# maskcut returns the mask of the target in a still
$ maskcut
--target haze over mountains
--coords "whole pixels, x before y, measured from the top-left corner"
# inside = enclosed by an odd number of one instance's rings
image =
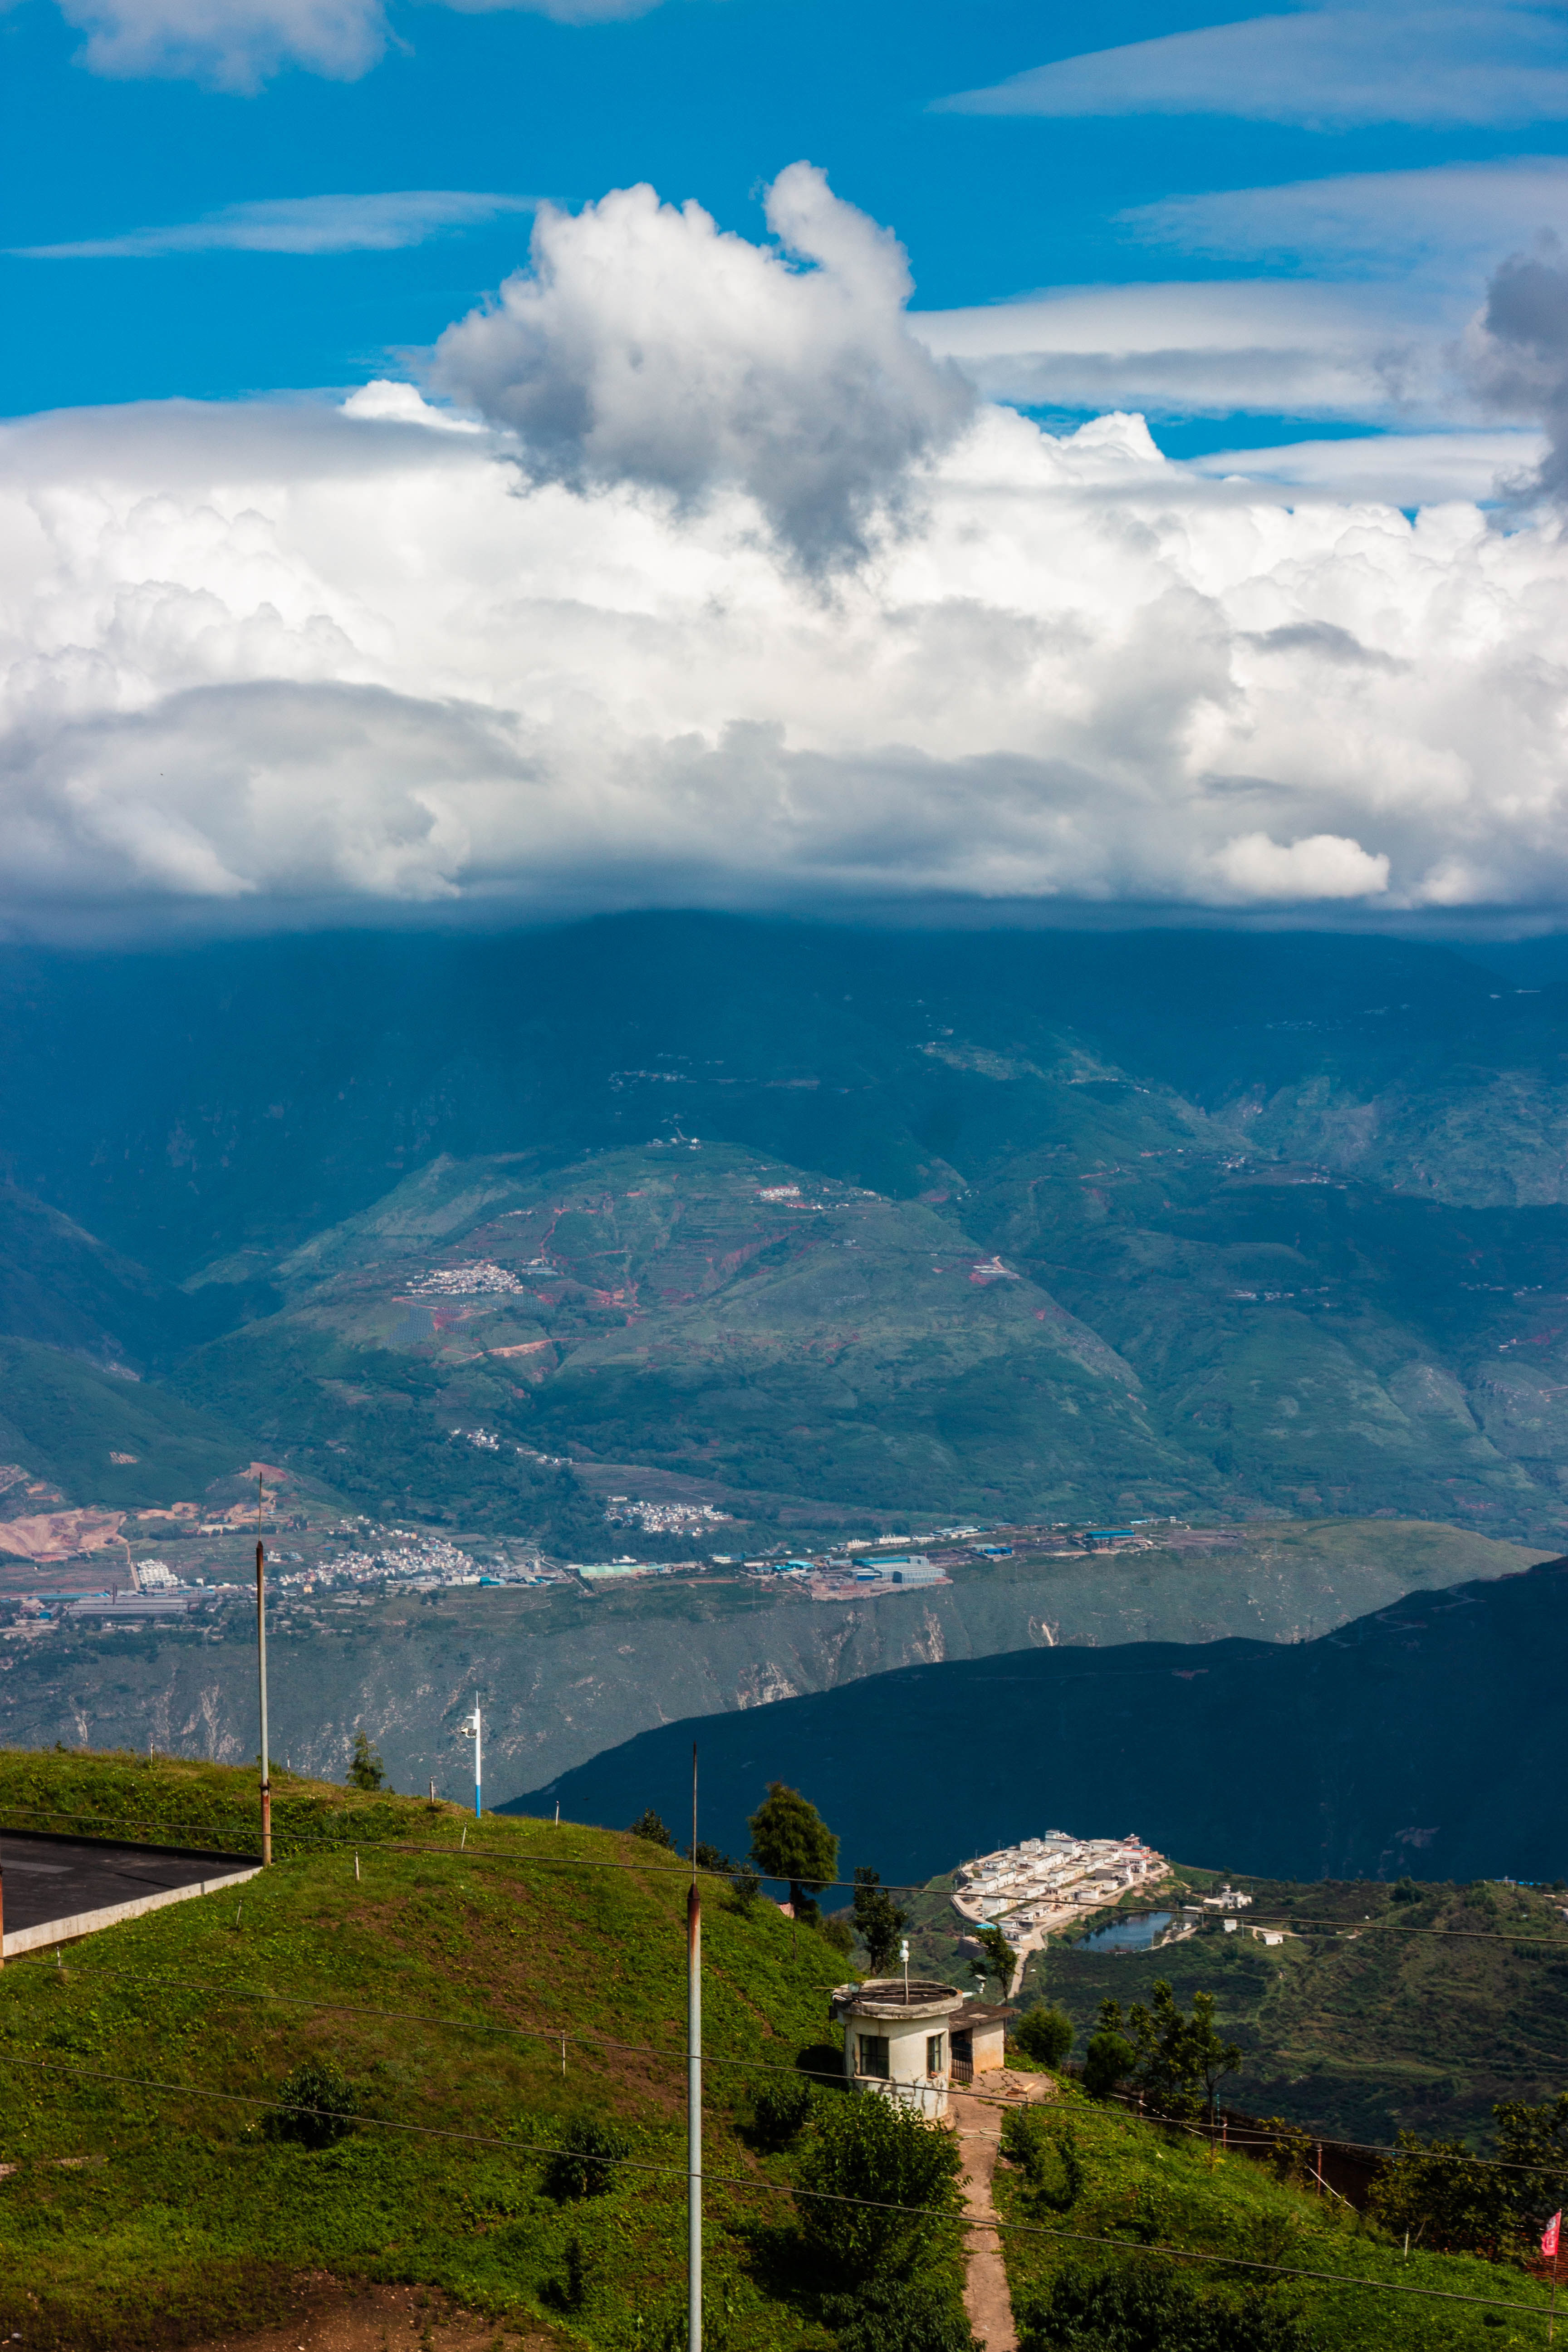
[[[361,934],[107,955],[11,948],[0,962],[6,1076],[0,1134],[14,1183],[0,1199],[0,1312],[8,1339],[5,1451],[86,1503],[124,1496],[110,1453],[135,1453],[137,1500],[190,1482],[191,1464],[111,1439],[132,1394],[184,1445],[289,1463],[363,1507],[574,1523],[571,1474],[533,1455],[648,1465],[760,1497],[927,1514],[1397,1513],[1552,1543],[1566,1524],[1568,1077],[1563,982],[1503,977],[1444,948],[1370,938],[1142,932],[892,934],[701,916],[632,916],[489,939]],[[410,1298],[411,1286],[482,1260],[502,1286],[459,1299]]]

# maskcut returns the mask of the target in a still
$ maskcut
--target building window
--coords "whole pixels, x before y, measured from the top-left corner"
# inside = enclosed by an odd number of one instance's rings
[[[888,2038],[862,2033],[858,2036],[858,2072],[862,2075],[886,2080],[889,2074],[889,2046]]]
[[[926,2047],[926,2067],[928,2076],[940,2076],[944,2070],[944,2034],[939,2032],[927,2037]]]

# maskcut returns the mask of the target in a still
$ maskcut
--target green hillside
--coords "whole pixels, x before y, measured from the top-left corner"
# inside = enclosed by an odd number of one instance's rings
[[[0,1188],[0,1329],[137,1365],[367,1511],[523,1532],[569,1553],[589,1528],[568,1479],[540,1481],[516,1449],[705,1478],[750,1496],[759,1516],[785,1504],[963,1517],[1395,1515],[1551,1543],[1567,1532],[1568,1392],[1560,1375],[1568,1280],[1561,985],[1517,991],[1438,948],[1310,938],[885,935],[672,915],[466,942],[361,938],[106,960],[0,957],[0,1027],[14,1074],[0,1133],[35,1198]],[[520,1285],[473,1296],[409,1286],[482,1256]],[[480,1461],[462,1434],[479,1426],[501,1442]]]
[[[198,1496],[215,1480],[230,1475],[254,1457],[251,1443],[220,1415],[205,1411],[152,1383],[112,1374],[59,1348],[0,1337],[0,1463],[17,1465],[57,1488],[69,1503],[130,1509]]]
[[[1284,1945],[1266,1948],[1245,1931],[1227,1936],[1211,1916],[1193,1937],[1152,1953],[1110,1954],[1053,1944],[1045,1965],[1032,1964],[1030,1986],[1067,2010],[1087,2037],[1101,1999],[1146,2000],[1154,1979],[1164,1977],[1186,1996],[1200,1987],[1215,1992],[1224,2031],[1242,2046],[1246,2068],[1232,2095],[1238,2105],[1363,2141],[1387,2141],[1394,2128],[1484,2135],[1494,2102],[1552,2097],[1568,2080],[1568,1929],[1560,1895],[1494,1883],[1468,1887],[1337,1881],[1307,1885],[1237,1876],[1236,1883],[1255,1894],[1254,1916],[1288,1928]],[[1183,1881],[1206,1890],[1215,1874],[1185,1869]]]
[[[0,2189],[0,2321],[30,2347],[103,2352],[235,2334],[296,2311],[306,2274],[406,2284],[455,2299],[505,2329],[620,2352],[680,2341],[683,2225],[684,1885],[661,1849],[579,1826],[489,1817],[283,1779],[277,1798],[278,1863],[233,1895],[192,1901],[52,1955],[10,1963],[0,1979],[0,2064],[5,2074]],[[822,2067],[826,1992],[846,1964],[820,1937],[710,1884],[705,1910],[710,2336],[719,2352],[865,2344],[823,2298],[833,2284],[783,2189],[821,2179],[843,2095],[826,2090],[805,2117],[758,2114],[758,2094],[805,2063]],[[1400,2252],[1375,2231],[1237,2158],[1215,2162],[1166,2132],[1062,2093],[1051,2126],[1073,2125],[1083,2170],[1072,2195],[1007,2176],[997,2189],[1005,2213],[1037,2231],[1010,2241],[1008,2259],[1021,2297],[1066,2260],[1119,2266],[1165,2245],[1539,2308],[1542,2291],[1512,2265]],[[0,1824],[75,1822],[197,1843],[238,1844],[255,1822],[249,1776],[161,1759],[0,1750]],[[1281,2276],[1268,2294],[1320,2347],[1495,2344],[1497,2313]],[[279,2086],[306,2061],[340,2069],[352,2086],[352,2127],[313,2150],[276,2136]],[[607,2194],[574,2197],[550,2160],[589,2117],[621,2136],[605,2143],[620,2168]],[[952,2294],[955,2240],[942,2223],[929,2252],[933,2293]],[[1203,2289],[1234,2303],[1243,2279],[1218,2265]]]
[[[1386,1197],[1303,1170],[1237,1159],[1229,1131],[1209,1135],[1173,1099],[1061,1080],[1059,1139],[918,1201],[900,1200],[721,1142],[602,1152],[546,1175],[517,1159],[432,1161],[356,1217],[271,1260],[265,1271],[286,1304],[186,1357],[176,1385],[367,1507],[572,1531],[565,1496],[545,1496],[528,1457],[543,1452],[700,1476],[762,1501],[798,1496],[856,1509],[1044,1518],[1284,1511],[1443,1518],[1500,1534],[1555,1534],[1566,1519],[1554,1479],[1556,1394],[1537,1397],[1517,1344],[1562,1246],[1536,1213],[1460,1211]],[[441,1289],[475,1265],[494,1269],[488,1290]],[[221,1262],[200,1278],[199,1297],[224,1291],[235,1267]],[[502,1440],[485,1460],[461,1436],[477,1427]]]

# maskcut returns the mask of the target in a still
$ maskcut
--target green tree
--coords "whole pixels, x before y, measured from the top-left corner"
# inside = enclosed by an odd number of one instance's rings
[[[761,1881],[758,1872],[747,1865],[736,1867],[731,1881],[731,1890],[736,1906],[742,1916],[749,1916],[753,1904],[761,1889]]]
[[[1079,2347],[1089,2352],[1310,2352],[1314,2341],[1302,2319],[1256,2290],[1235,2294],[1205,2290],[1163,2264],[1144,2261],[1093,2272],[1069,2268],[1058,2273],[1047,2293],[1026,2302],[1020,2314],[1022,2352],[1054,2352],[1058,2347]]]
[[[770,2150],[778,2150],[794,2141],[808,2121],[812,2106],[812,2085],[805,2076],[782,2073],[769,2076],[753,2095],[752,2134],[761,2147]]]
[[[1396,2154],[1373,2181],[1367,2201],[1375,2217],[1394,2234],[1409,2233],[1411,2242],[1439,2252],[1478,2252],[1493,2255],[1516,2229],[1512,2179],[1479,2158],[1458,2138],[1422,2140],[1418,2134],[1401,2129],[1396,2135]]]
[[[993,1923],[987,1923],[976,1928],[977,1938],[982,1946],[982,1955],[970,1962],[970,1973],[981,1985],[993,1973],[999,1977],[1003,2000],[1007,2000],[1021,1957],[1009,1943],[1000,1928]]]
[[[818,1915],[813,1896],[835,1878],[839,1842],[807,1799],[781,1781],[772,1781],[763,1802],[749,1820],[752,1859],[763,1875],[789,1882],[791,1906],[796,1917],[815,1921]]]
[[[1540,2105],[1503,2102],[1493,2106],[1498,2157],[1504,2165],[1517,2168],[1508,2176],[1511,2200],[1523,2225],[1538,2220],[1543,2222],[1552,2211],[1568,2205],[1568,2093]]]
[[[593,2115],[584,2115],[567,2123],[559,2135],[559,2145],[547,2162],[542,2184],[546,2193],[561,2203],[604,2194],[615,2186],[616,2165],[628,2155],[630,2144],[626,2133],[616,2125]]]
[[[985,2352],[973,2335],[962,2301],[952,2286],[944,2281],[918,2278],[900,2282],[874,2279],[855,2294],[832,2294],[823,2298],[823,2317],[834,2330],[837,2352]]]
[[[1168,1981],[1161,1979],[1153,1985],[1152,2007],[1133,2003],[1126,2020],[1136,2053],[1135,2074],[1140,2087],[1159,2111],[1176,2119],[1194,2116],[1205,2105],[1213,2123],[1220,2081],[1241,2069],[1242,2056],[1238,2044],[1223,2041],[1215,2026],[1215,1996],[1201,1991],[1194,1995],[1192,2016],[1184,2017]]]
[[[847,2288],[904,2278],[935,2251],[952,2242],[963,2154],[954,2135],[880,2095],[860,2094],[825,2099],[796,2165],[795,2199],[801,2233],[805,2246],[827,2278]]]
[[[1100,2002],[1097,2031],[1087,2042],[1082,2074],[1083,2088],[1097,2099],[1109,2099],[1122,2082],[1132,2076],[1138,2062],[1138,2051],[1125,2031],[1127,2021],[1120,2004],[1110,1997]]]
[[[381,1755],[372,1745],[363,1727],[356,1730],[347,1779],[350,1785],[365,1791],[378,1791],[386,1785],[386,1777]]]
[[[265,2114],[262,2125],[264,2137],[275,2142],[289,2142],[315,2151],[330,2147],[353,2130],[356,2094],[346,2075],[331,2058],[311,2057],[292,2069],[279,2086],[279,2105]]]
[[[659,1816],[652,1808],[647,1808],[630,1826],[627,1833],[647,1843],[671,1852],[675,1851],[675,1841]]]
[[[855,1888],[852,1909],[855,1930],[866,1945],[869,1972],[874,1976],[883,1974],[892,1966],[902,1929],[908,1922],[909,1913],[897,1905],[891,1894],[881,1885],[878,1872],[862,1864],[854,1871]]]
[[[1011,2038],[1018,2050],[1036,2063],[1051,2067],[1059,2066],[1067,2058],[1076,2034],[1072,2021],[1060,2009],[1041,2005],[1027,2011],[1016,2025]]]

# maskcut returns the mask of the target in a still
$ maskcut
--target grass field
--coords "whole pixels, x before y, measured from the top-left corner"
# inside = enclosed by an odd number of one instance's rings
[[[304,2273],[414,2284],[492,2317],[500,2335],[546,2326],[570,2345],[652,2352],[683,2339],[685,1878],[666,1852],[613,1833],[354,1792],[279,1777],[274,1868],[228,1895],[192,1901],[64,1949],[9,1963],[0,1977],[0,2331],[37,2352],[121,2352],[234,2334],[285,2316]],[[820,1937],[711,1884],[704,1904],[710,2340],[715,2352],[825,2351],[833,2342],[786,2193],[801,2147],[763,2150],[750,2120],[764,2069],[829,2065],[826,1995],[847,1965]],[[1543,2291],[1517,2268],[1442,2257],[1403,2259],[1391,2241],[1243,2159],[1222,2158],[1067,2089],[1058,2110],[1079,2134],[1085,2181],[1071,2203],[998,2174],[1008,2219],[1067,2236],[1017,2235],[1008,2252],[1022,2296],[1065,2262],[1145,2262],[1163,2244],[1224,2256],[1208,2286],[1237,2293],[1238,2260],[1280,2263],[1536,2308]],[[0,1750],[0,1828],[51,1825],[244,1850],[255,1834],[254,1781],[225,1768],[118,1755]],[[1268,2292],[1299,2308],[1323,2347],[1534,2342],[1540,2326],[1470,2304],[1421,2303],[1323,2282],[1283,2281]],[[357,2122],[335,2145],[314,2152],[268,2137],[265,2121],[286,2075],[310,2057],[334,2061],[353,2084]],[[625,2157],[608,2193],[563,2203],[546,2189],[548,2158],[585,2115],[622,2127]]]

